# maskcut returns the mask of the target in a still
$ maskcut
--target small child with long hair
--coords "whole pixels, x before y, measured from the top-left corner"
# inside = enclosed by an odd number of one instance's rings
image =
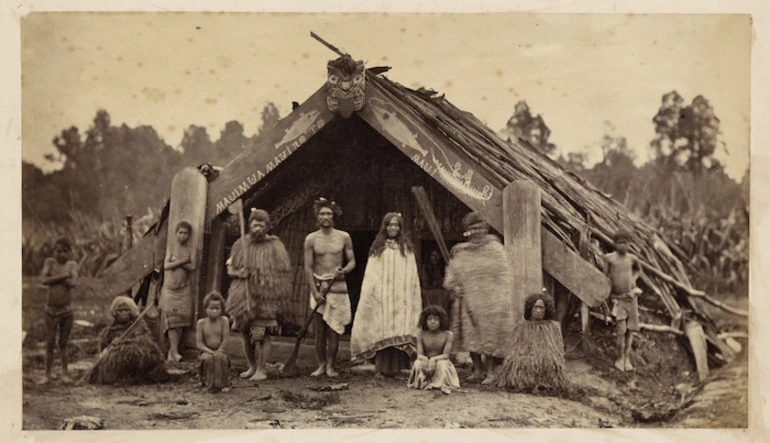
[[[216,291],[211,291],[204,299],[203,303],[207,316],[198,321],[196,331],[197,348],[202,352],[199,354],[201,383],[211,392],[229,391],[230,385],[229,375],[230,371],[230,359],[223,350],[229,337],[229,321],[223,314],[225,302],[222,296]]]
[[[567,382],[564,373],[565,362],[563,341],[560,324],[554,320],[555,310],[553,298],[544,293],[534,293],[525,298],[524,309],[524,320],[516,322],[512,329],[508,353],[500,369],[500,373],[496,380],[498,386],[516,389],[531,389],[536,392],[538,388],[555,389],[564,388]]]
[[[417,350],[418,355],[409,377],[408,387],[418,389],[440,389],[443,394],[450,394],[452,389],[460,389],[459,378],[455,368],[449,358],[452,347],[453,335],[449,328],[449,320],[446,311],[437,305],[430,305],[421,312],[418,323],[419,331],[416,338]]]

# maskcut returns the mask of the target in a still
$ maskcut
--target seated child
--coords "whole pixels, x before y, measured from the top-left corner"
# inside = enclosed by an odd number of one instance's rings
[[[449,358],[452,347],[453,335],[449,328],[448,316],[445,310],[438,306],[430,305],[421,312],[418,324],[420,330],[416,338],[418,356],[411,371],[407,387],[418,389],[428,389],[439,388],[443,394],[450,394],[452,389],[460,389],[459,378],[455,368]]]
[[[566,379],[564,373],[564,348],[560,325],[557,321],[553,320],[555,310],[553,300],[549,295],[542,293],[528,295],[525,301],[524,314],[525,320],[516,322],[513,328],[508,352],[496,381],[498,386],[516,389],[531,389],[536,392],[540,387],[552,389],[563,388],[566,384]]]
[[[217,291],[212,291],[204,299],[203,305],[206,310],[207,317],[200,319],[197,324],[196,333],[197,348],[201,351],[199,355],[200,365],[200,373],[202,384],[211,392],[221,391],[226,393],[230,388],[229,374],[230,370],[230,359],[224,351],[225,344],[229,336],[229,320],[222,314],[225,302],[221,295]]]

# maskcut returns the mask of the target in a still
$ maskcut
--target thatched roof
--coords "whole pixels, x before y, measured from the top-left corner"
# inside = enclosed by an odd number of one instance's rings
[[[633,238],[631,249],[641,259],[645,272],[641,283],[647,295],[640,302],[664,307],[671,322],[670,329],[679,330],[683,320],[693,319],[703,324],[710,342],[725,354],[724,343],[716,337],[716,326],[703,308],[704,301],[731,310],[702,292],[692,289],[683,261],[688,261],[677,248],[666,243],[661,234],[611,197],[541,153],[525,140],[504,140],[470,113],[458,109],[443,96],[431,90],[413,90],[369,71],[367,77],[368,86],[385,91],[389,97],[399,101],[411,118],[451,146],[455,152],[464,156],[491,182],[501,189],[516,180],[524,179],[532,181],[541,189],[542,225],[575,251],[579,250],[581,234],[591,233],[589,255],[597,265],[604,253],[614,249],[611,239],[614,232],[621,228],[631,231]],[[746,314],[733,309],[735,313]]]

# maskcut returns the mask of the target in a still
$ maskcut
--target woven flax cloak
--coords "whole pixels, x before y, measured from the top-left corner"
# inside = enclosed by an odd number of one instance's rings
[[[231,263],[234,269],[246,268],[250,274],[248,280],[250,295],[251,310],[247,310],[246,297],[246,289],[247,279],[234,279],[229,287],[225,308],[228,315],[241,327],[256,319],[270,321],[276,320],[278,314],[284,310],[290,293],[291,284],[290,279],[290,260],[287,252],[283,244],[277,236],[267,235],[262,241],[252,242],[247,235],[245,252],[240,238],[234,243],[231,252]]]
[[[471,352],[503,358],[506,356],[508,334],[518,316],[514,303],[512,270],[506,253],[500,240],[495,235],[486,235],[479,243],[467,242],[456,245],[452,248],[452,256],[446,271],[444,287],[462,294],[462,298],[455,298],[453,302],[451,328],[454,335],[453,349],[457,352]]]
[[[421,291],[416,260],[413,252],[405,250],[405,256],[401,254],[400,250],[386,247],[379,256],[370,256],[367,263],[358,306],[351,334],[351,359],[356,362],[373,357],[376,352],[389,347],[394,347],[408,353],[413,358],[416,353],[416,340],[417,324],[422,307]]]
[[[93,384],[111,384],[120,381],[130,383],[155,382],[163,380],[166,376],[164,357],[143,320],[119,343],[110,349],[108,353],[91,373],[87,381]],[[131,325],[136,317],[123,324],[115,322],[107,327],[100,333],[99,342],[100,352],[108,347],[113,340],[121,336]]]

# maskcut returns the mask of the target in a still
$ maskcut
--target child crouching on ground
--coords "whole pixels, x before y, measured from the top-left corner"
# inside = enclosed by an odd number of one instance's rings
[[[418,389],[440,389],[443,394],[450,394],[452,389],[460,389],[459,378],[455,368],[449,358],[452,347],[453,335],[449,328],[448,314],[442,308],[435,305],[431,305],[424,309],[420,315],[418,325],[420,330],[416,338],[418,355],[409,377],[408,387]]]
[[[202,384],[211,392],[221,391],[226,393],[230,388],[230,359],[224,351],[225,344],[229,337],[229,321],[223,314],[224,300],[218,292],[213,291],[204,298],[204,306],[207,316],[198,321],[196,331],[197,348],[201,351],[199,355],[200,365],[200,373]]]

